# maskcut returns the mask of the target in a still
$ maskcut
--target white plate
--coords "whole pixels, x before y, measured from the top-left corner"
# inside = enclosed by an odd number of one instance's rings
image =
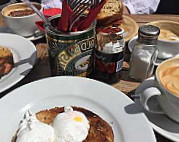
[[[96,113],[111,125],[114,133],[114,142],[156,142],[156,140],[152,128],[149,123],[147,119],[143,113],[135,113],[136,109],[133,101],[132,101],[124,94],[118,90],[106,84],[93,80],[85,78],[75,77],[68,77],[63,76],[59,77],[54,77],[48,78],[30,83],[19,88],[10,93],[0,100],[0,114],[4,114],[0,118],[0,140],[4,142],[10,142],[12,137],[15,133],[18,127],[19,122],[23,118],[23,114],[29,109],[34,112],[55,107],[68,106],[77,106],[86,108]]]
[[[3,76],[0,80],[0,93],[13,86],[14,85],[26,76],[30,71],[35,63],[36,59],[36,49],[33,43],[26,39],[20,36],[12,34],[2,34],[1,32],[0,37],[0,46],[4,46],[10,49],[13,55],[14,65],[14,67],[7,75]]]
[[[170,119],[165,115],[161,114],[155,114],[145,111],[140,104],[139,100],[137,99],[135,99],[136,104],[139,110],[139,112],[144,112],[147,117],[151,123],[152,126],[155,131],[167,138],[173,141],[179,141],[179,123],[177,123]],[[154,85],[154,79],[153,77],[144,81],[136,90],[135,94],[140,94],[141,92],[147,88],[155,86]]]
[[[23,37],[29,40],[34,41],[40,39],[46,35],[44,33],[40,33],[42,34],[38,34],[37,37],[35,34],[29,37]],[[8,33],[15,34],[6,26],[4,26],[0,28],[0,33]]]

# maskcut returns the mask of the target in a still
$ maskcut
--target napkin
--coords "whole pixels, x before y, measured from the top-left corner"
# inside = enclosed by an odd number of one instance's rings
[[[96,18],[101,9],[106,2],[106,0],[102,0],[97,6],[89,10],[89,12],[87,16],[87,19],[86,17],[82,23],[81,21],[77,28],[79,30],[84,30],[90,27],[93,22]]]
[[[60,14],[61,14],[62,10],[63,9],[57,8],[50,8],[48,9],[44,9],[43,11],[44,17],[45,15],[47,19],[48,18],[55,15]],[[37,27],[40,31],[45,32],[44,25],[44,21],[36,21],[35,23]]]
[[[66,0],[64,0],[62,4],[62,11],[61,18],[59,20],[58,24],[57,29],[64,32],[68,31],[69,19],[71,16],[73,12],[70,6],[68,5]]]
[[[47,8],[49,9],[44,9],[43,12],[44,15],[48,18],[55,15],[60,14],[61,14],[62,10],[61,8]]]
[[[44,21],[36,21],[35,23],[37,27],[40,31],[45,32],[44,26],[42,25],[44,25]]]

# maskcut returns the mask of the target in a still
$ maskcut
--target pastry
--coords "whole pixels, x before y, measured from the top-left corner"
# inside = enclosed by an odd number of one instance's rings
[[[13,67],[13,56],[11,52],[8,48],[1,46],[0,47],[0,78],[5,75],[9,73]]]

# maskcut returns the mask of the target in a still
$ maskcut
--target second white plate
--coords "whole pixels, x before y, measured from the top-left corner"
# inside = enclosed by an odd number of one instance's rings
[[[34,44],[28,40],[20,36],[13,34],[2,34],[1,32],[0,37],[0,46],[2,46],[6,47],[11,50],[12,54],[13,54],[14,66],[12,70],[6,75],[1,78],[0,81],[0,93],[13,86],[27,75],[33,67],[35,63],[37,57],[36,52],[36,48]]]

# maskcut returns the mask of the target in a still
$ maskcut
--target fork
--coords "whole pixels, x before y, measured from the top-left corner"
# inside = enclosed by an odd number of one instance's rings
[[[71,31],[74,24],[78,19],[79,21],[79,19],[86,9],[87,10],[91,5],[91,0],[80,0],[82,1],[78,0],[75,0],[71,1],[73,0],[68,0],[68,3],[70,7],[73,7],[73,13],[71,17],[70,18],[70,23],[69,30]]]
[[[92,8],[94,9],[100,2],[100,0],[92,0]]]
[[[83,3],[89,1],[89,0],[67,0],[68,5],[73,9],[79,5],[80,3]],[[91,1],[91,0],[90,1]]]

